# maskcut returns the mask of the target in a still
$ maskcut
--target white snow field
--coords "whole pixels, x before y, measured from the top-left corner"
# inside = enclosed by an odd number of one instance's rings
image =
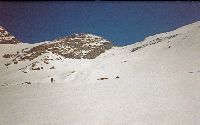
[[[158,34],[154,36],[147,37],[144,41],[123,47],[114,47],[99,56],[95,59],[69,59],[53,60],[49,62],[49,65],[45,65],[39,60],[48,55],[51,59],[59,58],[58,56],[50,53],[44,54],[33,61],[38,61],[37,65],[43,65],[45,70],[31,71],[29,67],[24,70],[29,73],[24,73],[17,69],[29,65],[31,61],[22,61],[15,65],[10,65],[7,69],[4,64],[10,60],[1,57],[6,53],[12,53],[23,48],[36,46],[22,43],[15,45],[0,45],[1,60],[0,69],[0,125],[199,125],[200,123],[200,23],[199,21],[170,32]],[[55,78],[55,83],[50,82],[51,77]],[[29,80],[32,84],[21,84]],[[52,70],[48,69],[53,66],[56,68]],[[134,48],[135,51],[131,52]]]

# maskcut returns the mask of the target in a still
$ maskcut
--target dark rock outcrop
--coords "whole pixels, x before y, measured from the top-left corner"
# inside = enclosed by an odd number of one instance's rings
[[[131,52],[137,51],[138,50],[147,46],[153,45],[161,42],[164,40],[168,39],[168,40],[173,38],[177,36],[179,34],[174,34],[174,35],[163,37],[157,38],[151,41],[148,42],[150,43],[146,43],[136,47],[131,50]],[[170,47],[169,46],[169,48],[170,48]]]
[[[105,52],[107,50],[112,48],[112,43],[106,40],[101,37],[90,34],[80,33],[82,34],[75,34],[65,37],[57,39],[52,42],[46,43],[36,46],[32,48],[23,50],[22,52],[15,55],[15,59],[13,60],[19,61],[30,60],[30,61],[45,53],[50,53],[50,52],[56,55],[59,55],[66,58],[77,59],[82,59],[80,58],[87,59],[93,59],[100,55],[100,54]]]
[[[17,44],[21,42],[17,39],[7,31],[6,31],[4,27],[0,26],[0,44]]]

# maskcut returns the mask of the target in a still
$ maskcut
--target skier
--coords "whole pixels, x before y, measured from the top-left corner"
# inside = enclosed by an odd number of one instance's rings
[[[51,83],[55,82],[54,81],[53,77],[52,79],[51,77]]]

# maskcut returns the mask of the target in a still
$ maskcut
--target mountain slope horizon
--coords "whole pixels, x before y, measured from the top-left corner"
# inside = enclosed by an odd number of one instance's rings
[[[87,125],[97,125],[101,124],[118,125],[127,124],[146,125],[167,125],[171,124],[176,125],[187,125],[189,124],[198,125],[200,122],[199,118],[200,112],[199,108],[200,104],[200,57],[200,21],[199,21],[168,32],[162,33],[147,37],[143,41],[121,47],[113,46],[112,43],[101,37],[89,34],[79,34],[41,43],[31,44],[24,43],[16,44],[0,44],[0,101],[0,124],[5,125],[37,125],[42,125],[46,124],[51,125],[67,125],[78,125],[82,124]],[[65,53],[71,52],[72,57],[79,57],[77,58],[69,58],[62,55]],[[89,54],[92,58],[84,58],[84,54]]]

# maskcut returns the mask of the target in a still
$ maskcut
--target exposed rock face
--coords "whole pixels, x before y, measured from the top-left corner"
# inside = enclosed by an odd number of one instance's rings
[[[49,53],[50,52],[56,55],[58,55],[62,56],[66,58],[77,59],[82,59],[80,58],[87,59],[93,59],[100,55],[100,54],[105,52],[107,50],[112,48],[112,43],[106,40],[101,37],[90,34],[80,33],[82,34],[75,34],[62,38],[57,39],[52,42],[46,43],[33,47],[34,48],[24,49],[22,52],[15,55],[15,59],[14,60],[15,62],[27,60],[32,60],[45,53]]]
[[[87,59],[93,59],[100,55],[100,54],[105,52],[105,50],[111,49],[113,45],[112,44],[112,43],[106,40],[101,37],[100,37],[90,34],[80,33],[82,34],[76,34],[70,35],[70,36],[55,40],[55,42],[58,42],[58,44],[56,47],[56,48],[59,47],[61,48],[61,52],[58,52],[58,55],[61,55],[67,58],[74,58],[78,59],[82,58]]]
[[[4,29],[1,25],[0,28],[0,44],[16,44],[21,42],[15,38],[15,37],[5,30],[5,27]]]
[[[138,47],[133,48],[131,52],[133,52],[145,47],[148,46],[155,44],[156,44],[163,41],[164,40],[168,39],[169,40],[177,36],[179,34],[174,34],[174,35],[163,37],[157,38],[151,41],[149,41],[149,43],[142,44],[141,46],[136,46]],[[170,47],[169,46],[169,48],[170,48]]]

